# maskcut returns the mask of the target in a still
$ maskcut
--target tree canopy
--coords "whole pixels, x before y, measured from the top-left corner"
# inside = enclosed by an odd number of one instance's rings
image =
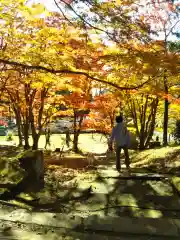
[[[51,121],[52,117],[62,113],[60,106],[65,105],[68,110],[68,115],[72,115],[78,111],[88,110],[93,118],[95,110],[99,109],[100,116],[109,117],[107,129],[112,126],[118,103],[123,105],[135,106],[133,101],[139,100],[143,95],[142,104],[146,104],[145,109],[149,107],[150,115],[155,114],[160,101],[165,99],[174,106],[179,106],[179,97],[174,93],[174,89],[179,83],[179,41],[170,41],[168,37],[174,35],[178,38],[179,12],[179,7],[176,1],[159,1],[159,6],[153,2],[148,0],[149,12],[145,12],[141,1],[130,0],[124,1],[104,1],[90,0],[86,1],[76,0],[72,1],[60,0],[53,0],[58,10],[51,13],[43,4],[29,4],[24,0],[3,0],[0,4],[0,75],[1,101],[10,101],[10,105],[19,124],[19,137],[23,134],[27,136],[30,128],[32,132],[35,149],[44,127]],[[95,98],[95,105],[90,104],[93,88],[106,88],[110,93]],[[65,90],[71,91],[69,95],[59,96],[55,92]],[[155,36],[158,31],[164,34],[162,40]],[[149,134],[148,142],[153,133]],[[130,116],[134,116],[132,111]],[[110,100],[111,96],[114,100]],[[26,145],[28,146],[28,139]]]

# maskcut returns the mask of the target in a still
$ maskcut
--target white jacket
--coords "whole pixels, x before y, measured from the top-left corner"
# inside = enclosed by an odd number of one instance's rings
[[[128,131],[124,123],[122,121],[121,123],[117,123],[115,127],[112,130],[111,136],[110,139],[110,143],[111,143],[115,140],[117,146],[126,146],[124,145],[129,146],[130,144],[130,136]]]

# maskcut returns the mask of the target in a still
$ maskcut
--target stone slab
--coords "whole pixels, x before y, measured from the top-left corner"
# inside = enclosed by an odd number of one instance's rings
[[[134,236],[130,234],[127,235],[121,234],[118,236],[109,236],[101,234],[91,233],[86,233],[88,232],[81,233],[76,231],[61,229],[55,229],[47,231],[46,233],[38,231],[23,230],[15,229],[11,228],[10,231],[9,236],[8,233],[4,234],[5,233],[0,232],[0,240],[32,240],[30,239],[37,240],[66,240],[64,239],[71,240],[121,240],[164,240],[164,237],[144,236],[140,235],[140,236],[136,235]],[[170,237],[170,238],[166,237],[166,240],[178,240],[178,238],[174,237]]]
[[[100,217],[96,215],[91,216],[84,218],[79,216],[67,214],[56,214],[47,212],[41,213],[31,213],[25,210],[21,209],[15,210],[12,213],[4,212],[1,208],[0,213],[0,220],[4,220],[8,221],[24,223],[29,224],[37,224],[42,225],[48,227],[56,227],[68,229],[74,229],[85,230],[89,232],[106,232],[119,234],[125,234],[132,233],[130,234],[150,235],[163,237],[180,237],[179,233],[180,231],[180,219],[161,219],[163,218],[155,219],[146,218],[114,217]]]

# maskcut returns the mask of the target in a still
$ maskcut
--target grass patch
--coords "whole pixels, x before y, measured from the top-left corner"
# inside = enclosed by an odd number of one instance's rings
[[[8,148],[3,149],[3,155],[4,153],[6,157],[2,156],[0,156],[0,194],[1,194],[5,191],[18,183],[23,179],[24,175],[24,171],[21,167],[20,169],[18,158],[22,156],[23,152],[17,152],[10,147],[6,147]],[[13,151],[13,155],[12,153]]]
[[[97,153],[102,153],[106,151],[107,149],[107,141],[104,136],[103,136],[100,134],[80,134],[79,139],[79,148],[82,149],[84,150],[82,151]],[[50,151],[51,150],[53,150],[57,148],[62,148],[63,144],[64,146],[64,150],[67,150],[67,148],[65,144],[65,134],[52,134],[50,139],[51,143]],[[39,148],[44,148],[45,144],[45,137],[43,134],[40,138],[39,143]],[[4,136],[0,136],[0,143],[7,144],[8,146],[8,142],[6,141]],[[13,136],[13,141],[17,146],[18,144],[18,136]],[[30,135],[29,142],[32,147],[32,139]],[[73,135],[71,135],[71,140],[73,139]]]
[[[176,177],[176,176],[172,178],[172,182],[178,191],[180,192],[180,177]]]
[[[133,167],[153,167],[161,169],[168,168],[168,169],[179,168],[180,166],[180,146],[174,146],[176,147],[170,146],[166,147],[165,147],[157,149],[149,149],[141,152],[137,152],[132,155],[132,159],[131,157]]]

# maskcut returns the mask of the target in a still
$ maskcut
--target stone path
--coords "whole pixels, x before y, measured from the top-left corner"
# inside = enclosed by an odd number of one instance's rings
[[[45,196],[40,202],[39,209],[35,209],[31,211],[3,206],[0,210],[1,232],[0,239],[31,239],[35,240],[48,239],[82,239],[80,240],[95,239],[101,240],[110,239],[132,240],[141,239],[158,239],[179,239],[180,235],[180,199],[170,183],[168,176],[138,172],[132,173],[133,178],[128,178],[121,175],[114,170],[105,170],[101,169],[94,180],[90,179],[75,179],[77,187],[75,188],[66,187],[59,196],[60,199],[50,199]],[[77,198],[71,200],[61,201],[63,195]],[[91,192],[86,191],[91,187]],[[46,205],[40,204],[46,201]]]
[[[77,217],[73,219],[68,217],[64,215],[56,215],[57,220],[53,218],[49,214],[45,215],[45,219],[43,222],[43,217],[36,213],[36,216],[32,216],[32,220],[22,219],[16,219],[16,223],[12,221],[7,221],[0,222],[3,227],[0,234],[0,240],[4,236],[8,239],[17,239],[21,240],[30,239],[70,239],[79,239],[83,240],[90,239],[120,239],[122,240],[129,239],[133,240],[138,239],[153,239],[158,239],[156,240],[165,239],[179,239],[178,229],[174,222],[161,220],[159,221],[145,220],[147,221],[133,219],[133,220],[127,218],[115,219],[109,219],[109,221],[102,221],[103,224],[97,223],[97,219],[92,225],[92,221],[96,218],[90,219],[82,224],[81,219]]]

